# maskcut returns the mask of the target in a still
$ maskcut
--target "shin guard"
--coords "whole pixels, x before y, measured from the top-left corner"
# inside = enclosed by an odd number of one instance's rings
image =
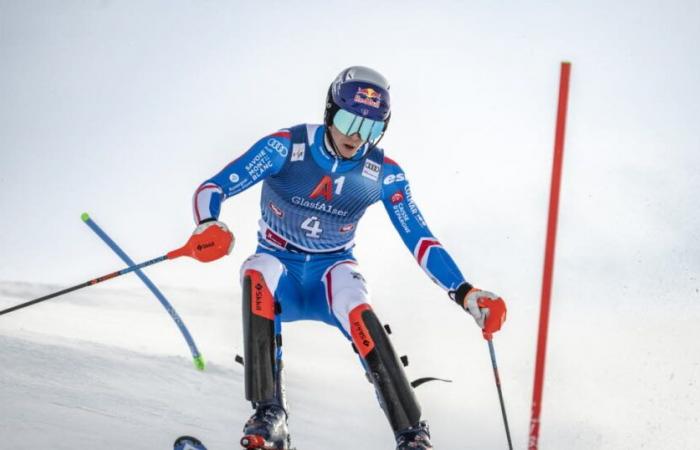
[[[386,332],[369,305],[363,304],[352,310],[349,315],[352,340],[358,352],[362,358],[370,378],[374,385],[381,405],[394,431],[402,430],[414,425],[420,421],[421,410],[412,388],[405,374],[403,366],[399,360]]]
[[[281,363],[277,365],[277,344],[275,336],[275,299],[269,290],[261,273],[255,270],[246,270],[243,279],[243,295],[242,310],[245,356],[244,363],[245,379],[245,394],[247,399],[255,404],[272,401],[276,399],[279,387],[275,381],[280,379]]]

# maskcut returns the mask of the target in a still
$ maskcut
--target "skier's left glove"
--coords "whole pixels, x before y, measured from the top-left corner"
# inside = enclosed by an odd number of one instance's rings
[[[467,283],[464,283],[455,290],[450,292],[450,297],[466,310],[471,315],[482,330],[483,334],[486,339],[491,339],[492,334],[500,330],[506,318],[506,306],[504,300],[500,297],[493,293],[476,288]]]

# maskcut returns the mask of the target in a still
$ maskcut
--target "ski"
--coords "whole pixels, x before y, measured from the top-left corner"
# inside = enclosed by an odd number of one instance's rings
[[[189,436],[181,436],[175,440],[174,445],[174,450],[207,450],[203,443],[196,438]]]

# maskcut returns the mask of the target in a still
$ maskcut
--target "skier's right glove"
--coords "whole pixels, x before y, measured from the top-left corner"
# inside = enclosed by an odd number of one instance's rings
[[[492,334],[500,330],[506,318],[506,305],[502,298],[490,292],[475,288],[466,283],[459,286],[457,290],[451,292],[451,297],[471,315],[482,330],[484,338],[491,340]]]
[[[192,257],[202,262],[210,262],[230,254],[234,246],[235,240],[228,228],[223,222],[216,220],[210,220],[199,224],[194,231],[190,240],[194,250]]]

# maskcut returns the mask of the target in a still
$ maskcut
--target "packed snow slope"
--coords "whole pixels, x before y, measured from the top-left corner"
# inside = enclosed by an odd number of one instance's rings
[[[242,352],[239,293],[165,288],[166,292],[192,333],[208,363],[205,372],[195,370],[183,338],[158,302],[144,289],[124,287],[117,280],[111,285],[99,285],[0,317],[0,432],[3,449],[168,449],[176,437],[185,433],[200,437],[212,450],[238,448],[241,426],[251,413],[243,395],[242,367],[233,359]],[[637,336],[611,332],[614,319],[587,313],[577,318],[559,317],[571,325],[566,347],[581,352],[561,355],[555,346],[550,362],[544,414],[542,448],[559,449],[692,448],[697,437],[697,365],[692,356],[682,363],[682,352],[666,348],[662,337],[639,345]],[[409,312],[391,312],[394,342],[400,354],[408,353],[411,363],[407,369],[411,379],[429,375],[453,378],[453,384],[431,383],[417,388],[438,449],[502,449],[506,446],[487,348],[473,324],[446,302],[421,310],[420,302]],[[297,322],[285,326],[285,344],[292,433],[295,445],[302,450],[345,449],[393,449],[393,440],[384,417],[349,345],[333,327],[311,322]],[[532,344],[512,337],[529,333],[516,321],[495,340],[516,449],[525,448],[534,350]],[[1,309],[58,289],[59,286],[6,282],[0,284]],[[576,321],[607,333],[577,335]],[[690,329],[690,320],[677,320],[678,330]],[[627,319],[639,319],[630,311]]]

